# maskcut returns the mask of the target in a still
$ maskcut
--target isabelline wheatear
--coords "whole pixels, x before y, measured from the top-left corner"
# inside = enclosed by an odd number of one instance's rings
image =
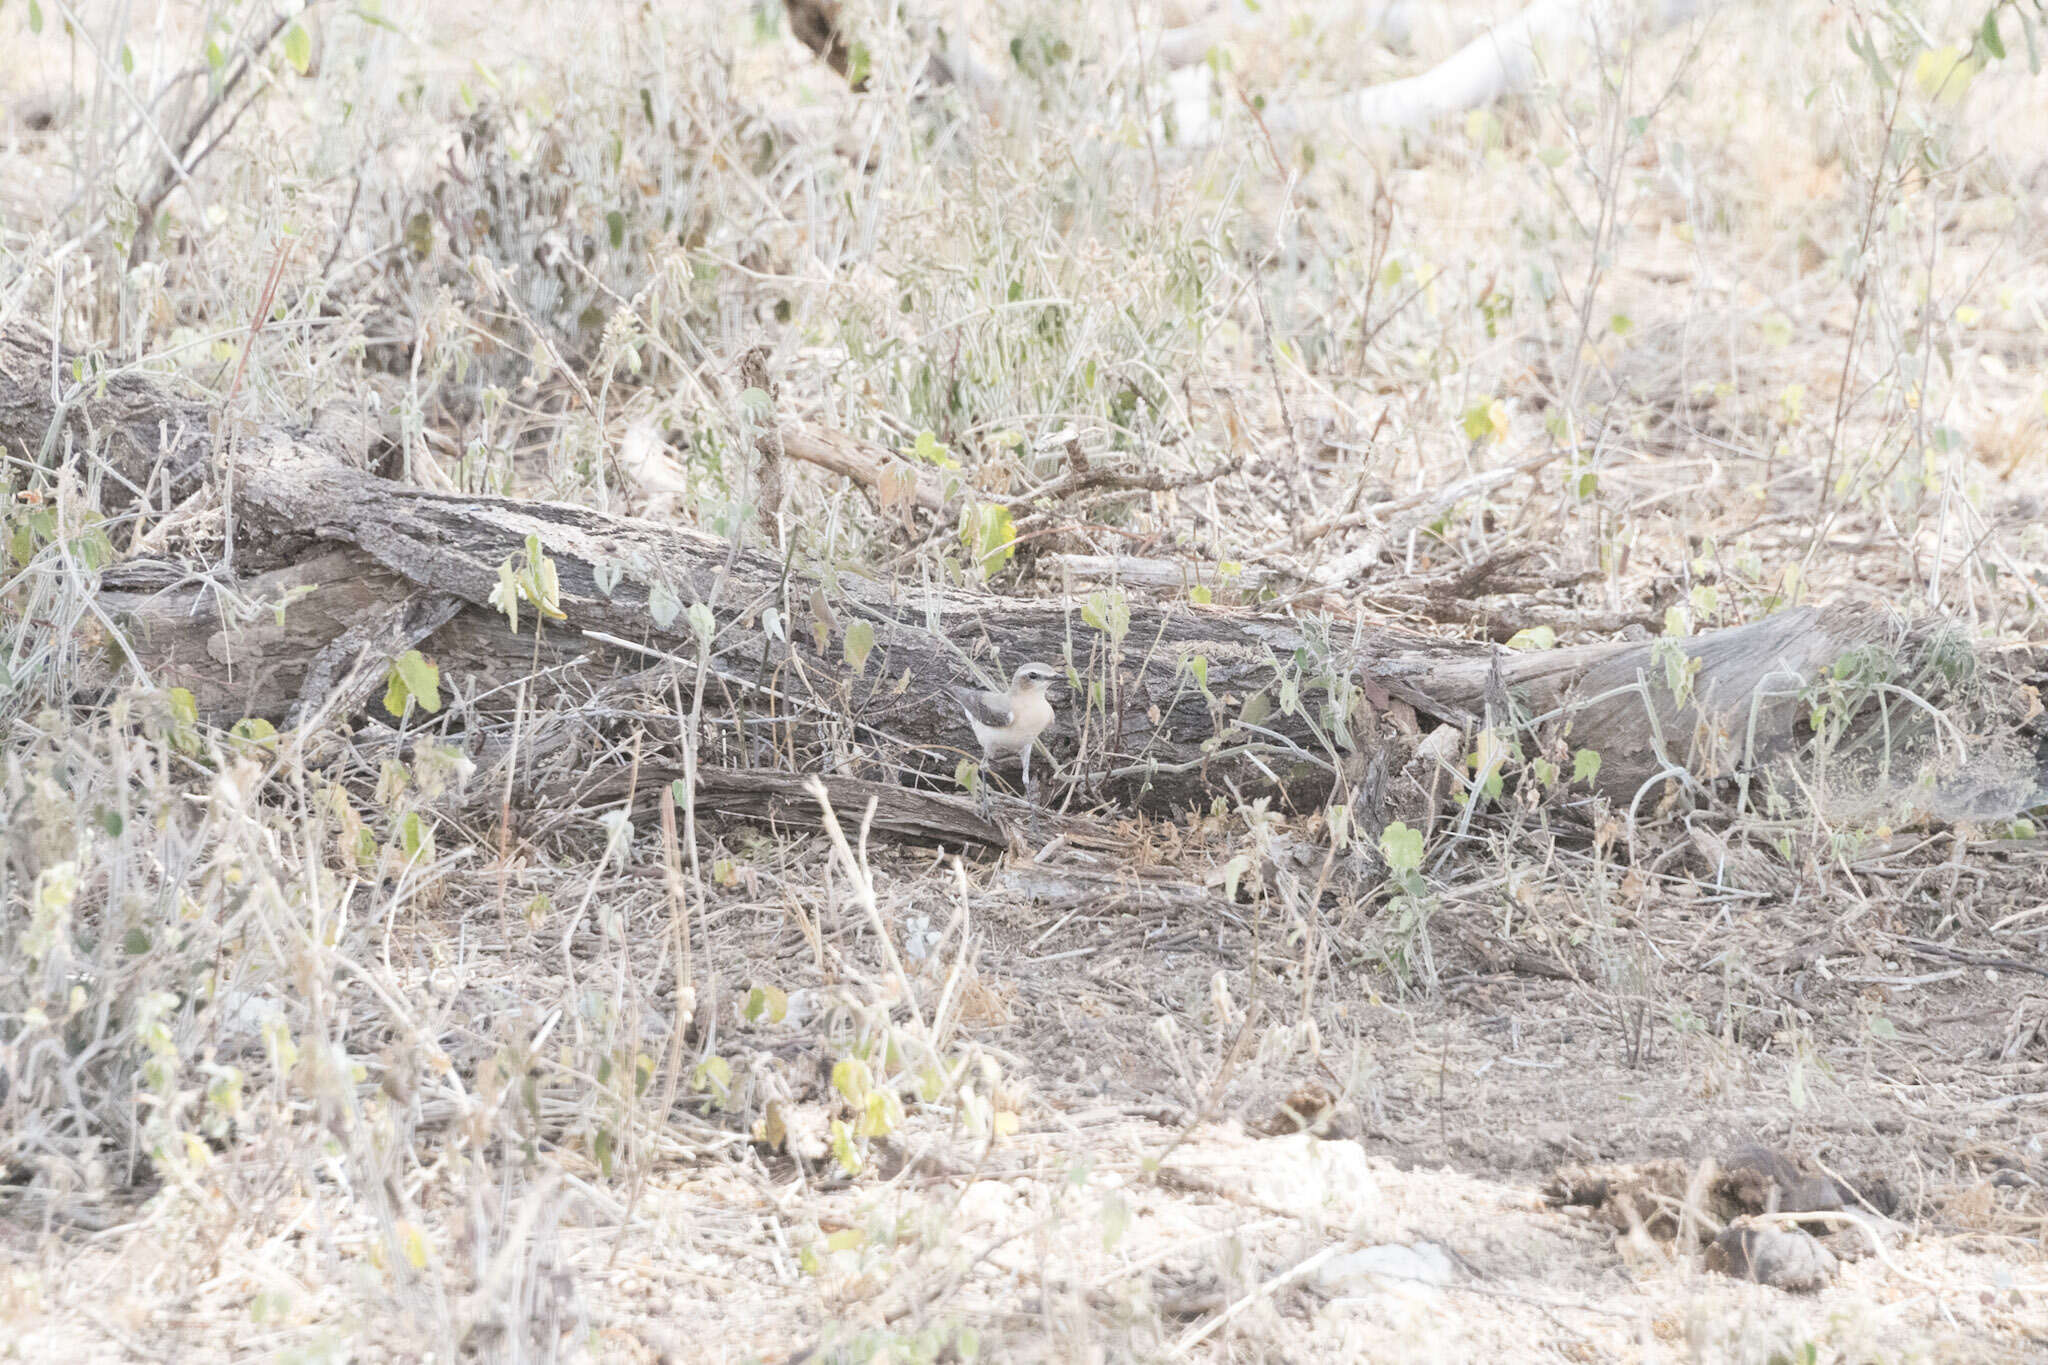
[[[1001,754],[1020,753],[1024,786],[1029,790],[1029,763],[1031,746],[1056,717],[1046,694],[1047,686],[1060,676],[1052,667],[1039,663],[1028,663],[1017,669],[1007,692],[956,687],[949,689],[965,714],[981,746],[983,766],[988,768]]]

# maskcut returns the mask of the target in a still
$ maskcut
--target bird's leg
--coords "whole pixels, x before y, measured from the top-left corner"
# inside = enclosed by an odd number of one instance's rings
[[[1029,809],[1027,838],[1032,845],[1039,844],[1042,834],[1042,811],[1038,798],[1038,794],[1030,776],[1029,765],[1031,746],[1027,745],[1023,755],[1023,776],[1025,787],[1025,795]]]
[[[977,790],[979,813],[984,820],[991,819],[991,784],[994,767],[993,756],[984,748],[981,765],[978,772]]]

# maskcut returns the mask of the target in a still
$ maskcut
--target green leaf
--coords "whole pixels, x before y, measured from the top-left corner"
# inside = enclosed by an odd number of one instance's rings
[[[417,812],[409,812],[400,823],[400,848],[408,862],[430,862],[434,855],[434,842],[431,825]]]
[[[852,667],[857,675],[862,674],[868,658],[876,644],[876,633],[871,623],[864,621],[854,621],[846,630],[843,645],[843,656],[846,663]]]
[[[1554,629],[1546,625],[1541,625],[1517,631],[1507,642],[1507,647],[1511,649],[1530,651],[1544,651],[1554,648],[1556,644],[1556,634]]]
[[[28,20],[31,33],[38,36],[41,32],[44,23],[42,10],[37,0],[29,0]]]
[[[973,554],[977,565],[985,576],[994,576],[1014,557],[1016,536],[1013,518],[1008,508],[991,504],[971,506],[964,514],[961,535],[963,543]]]
[[[438,667],[417,650],[408,650],[401,654],[394,663],[394,670],[412,696],[430,714],[438,712],[442,706],[438,691]]]
[[[749,994],[744,1016],[751,1022],[777,1024],[786,1018],[788,1010],[788,998],[786,992],[772,985],[752,987]]]
[[[258,747],[275,749],[276,727],[268,720],[261,718],[243,718],[230,729],[230,734],[235,740]]]
[[[626,221],[622,212],[615,209],[607,212],[606,217],[607,231],[611,248],[616,251],[624,246]]]
[[[528,599],[543,616],[558,620],[566,620],[566,614],[559,605],[559,579],[555,563],[542,549],[538,534],[529,534],[526,539],[528,566],[526,589]]]
[[[1980,43],[1994,59],[2005,59],[2006,51],[1998,27],[1998,11],[1995,7],[1986,13],[1979,34]]]
[[[834,1064],[831,1075],[831,1085],[857,1110],[863,1106],[872,1087],[872,1074],[866,1063],[856,1058],[845,1058]]]
[[[1390,870],[1399,875],[1416,871],[1421,866],[1424,849],[1422,832],[1409,827],[1403,822],[1395,821],[1382,831],[1379,842],[1382,855]]]
[[[609,1129],[600,1127],[593,1140],[593,1152],[604,1176],[608,1178],[613,1174],[613,1162],[615,1141]]]
[[[1263,690],[1247,698],[1243,704],[1240,713],[1240,720],[1247,725],[1261,725],[1273,714],[1274,706],[1273,699]]]
[[[692,1091],[709,1091],[721,1102],[729,1092],[731,1081],[731,1065],[726,1059],[714,1055],[697,1064],[692,1073]]]
[[[1580,748],[1573,754],[1573,783],[1584,782],[1589,784],[1596,780],[1601,769],[1602,761],[1601,755],[1595,750],[1588,748]]]
[[[831,1148],[843,1171],[850,1176],[858,1174],[861,1168],[861,1161],[853,1140],[852,1132],[842,1119],[833,1118],[830,1125],[830,1140]]]
[[[174,747],[189,755],[196,755],[201,747],[196,700],[190,690],[180,687],[168,689],[167,697],[171,723],[169,738]]]
[[[665,584],[657,583],[651,588],[649,596],[649,609],[651,617],[658,628],[666,630],[673,624],[682,609],[682,603],[676,593]]]
[[[892,1090],[876,1089],[869,1092],[856,1122],[856,1131],[859,1136],[873,1138],[887,1137],[899,1127],[904,1119],[901,1099]]]
[[[911,448],[906,454],[913,459],[947,469],[959,468],[958,462],[951,457],[949,447],[937,440],[934,433],[927,429],[918,433]]]
[[[123,939],[123,951],[132,956],[140,956],[150,951],[151,941],[146,933],[141,928],[131,928]]]
[[[409,649],[391,662],[391,671],[385,674],[385,710],[402,719],[413,701],[429,712],[440,710],[440,669],[429,663],[418,649]]]
[[[1475,403],[1464,412],[1461,419],[1461,426],[1466,436],[1474,442],[1489,440],[1498,442],[1504,439],[1508,432],[1509,420],[1504,403],[1498,398]]]
[[[120,54],[120,62],[124,75],[133,75],[135,64],[134,57],[131,46],[125,42],[121,45]]]
[[[1081,615],[1084,623],[1109,635],[1112,644],[1120,644],[1128,630],[1131,614],[1128,600],[1120,589],[1094,592],[1084,602]]]
[[[688,613],[688,619],[693,633],[703,645],[709,645],[715,633],[716,624],[714,614],[707,603],[692,603]]]
[[[293,22],[286,30],[283,40],[283,49],[287,59],[295,70],[303,77],[310,70],[312,57],[312,42],[310,34],[299,22]]]

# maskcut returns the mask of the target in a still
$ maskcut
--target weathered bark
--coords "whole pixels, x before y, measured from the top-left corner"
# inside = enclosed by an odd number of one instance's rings
[[[842,826],[852,839],[866,826],[892,837],[952,845],[971,844],[1002,849],[1010,842],[1002,826],[979,812],[971,800],[874,781],[828,775],[820,778]],[[704,768],[696,774],[696,799],[701,808],[724,815],[769,823],[815,827],[822,821],[817,799],[806,788],[809,776],[776,771]],[[589,806],[619,800],[626,796],[629,773],[614,769],[559,795]],[[680,769],[657,764],[644,767],[638,775],[641,799],[651,802],[659,786],[682,776]]]
[[[224,619],[221,594],[196,583],[150,591],[134,565],[117,568],[101,598],[153,680],[190,686],[211,719],[308,717],[353,673],[356,698],[388,657],[413,644],[437,658],[446,676],[507,680],[582,658],[582,695],[602,676],[666,665],[693,679],[698,652],[688,605],[711,608],[708,702],[805,725],[806,747],[829,741],[847,761],[944,780],[977,746],[944,688],[975,673],[996,679],[1028,659],[1065,664],[1072,679],[1050,747],[1082,794],[1170,807],[1232,791],[1314,806],[1341,777],[1349,788],[1416,719],[1465,725],[1552,713],[1570,726],[1570,744],[1603,754],[1598,788],[1621,801],[1682,768],[1712,778],[1752,768],[1799,741],[1804,688],[1849,649],[1911,643],[1890,613],[1878,607],[1801,608],[1679,645],[1698,666],[1681,703],[1668,684],[1670,658],[1648,642],[1517,653],[1346,618],[1301,619],[1180,603],[1018,598],[877,581],[848,565],[797,578],[778,560],[688,529],[605,515],[584,507],[424,491],[379,478],[344,463],[346,442],[325,432],[266,428],[233,444],[228,455],[244,533],[287,543],[318,542],[294,565],[240,583],[247,619]],[[15,445],[61,420],[106,436],[117,459],[148,458],[147,381],[123,380],[107,408],[88,390],[60,414],[48,384],[17,372],[0,376],[17,403],[0,417],[0,435]],[[560,614],[535,641],[536,612],[522,602],[517,634],[491,600],[502,566],[522,556],[531,537],[555,567]],[[164,402],[166,432],[197,420],[188,406]]]
[[[165,505],[183,498],[199,486],[209,466],[212,435],[210,412],[197,404],[176,400],[149,378],[124,370],[108,375],[103,385],[93,367],[72,354],[54,351],[50,339],[29,328],[0,330],[0,452],[53,470],[71,464],[84,477],[83,453],[92,452],[94,467],[107,477],[99,492],[100,507],[111,514],[146,498]]]

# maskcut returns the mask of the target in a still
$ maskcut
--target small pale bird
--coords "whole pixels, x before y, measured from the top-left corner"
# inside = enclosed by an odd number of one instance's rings
[[[1017,669],[1007,692],[954,687],[949,690],[965,714],[981,746],[983,767],[989,767],[1001,754],[1020,753],[1024,786],[1029,789],[1030,748],[1056,717],[1045,691],[1060,675],[1052,667],[1039,663],[1028,663]]]

